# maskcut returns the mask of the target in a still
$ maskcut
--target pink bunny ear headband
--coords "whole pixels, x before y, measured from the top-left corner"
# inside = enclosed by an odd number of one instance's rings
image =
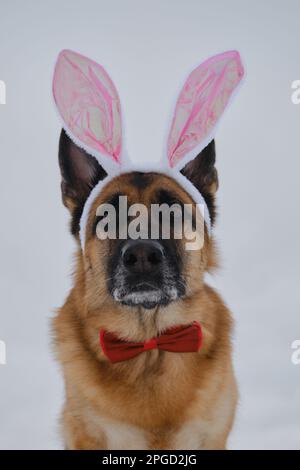
[[[195,158],[209,143],[213,138],[216,126],[233,93],[243,76],[244,72],[238,51],[229,51],[213,56],[194,69],[188,77],[178,97],[160,170],[149,162],[148,164],[133,165],[126,154],[122,144],[122,124],[120,100],[116,89],[108,74],[101,65],[79,54],[69,50],[63,50],[59,55],[56,63],[53,80],[53,94],[56,105],[63,122],[63,127],[74,143],[96,158],[108,175],[94,187],[85,203],[80,222],[80,237],[82,249],[84,249],[87,218],[92,204],[104,185],[117,175],[132,171],[159,172],[169,175],[182,186],[197,204],[201,204],[204,209],[204,218],[209,235],[211,231],[210,215],[204,199],[196,188],[180,171],[187,163]]]

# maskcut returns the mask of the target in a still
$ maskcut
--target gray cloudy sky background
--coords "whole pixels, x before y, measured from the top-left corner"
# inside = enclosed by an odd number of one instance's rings
[[[215,232],[221,254],[222,268],[209,282],[216,286],[232,310],[236,323],[234,335],[234,360],[241,394],[238,417],[230,442],[230,448],[257,449],[300,449],[300,367],[291,363],[291,343],[300,337],[299,238],[300,106],[291,103],[291,82],[300,78],[300,4],[296,1],[185,1],[89,0],[72,2],[68,0],[46,2],[15,0],[0,4],[0,77],[7,85],[7,104],[0,106],[1,209],[0,256],[0,338],[7,344],[7,366],[0,366],[0,449],[52,449],[61,447],[57,424],[63,397],[62,377],[50,351],[49,325],[54,309],[63,303],[71,284],[70,277],[74,244],[68,232],[68,215],[60,201],[60,179],[57,161],[57,147],[60,128],[51,97],[51,79],[54,62],[61,48],[70,48],[89,56],[106,67],[119,91],[126,120],[126,144],[132,158],[159,158],[172,104],[179,86],[192,68],[210,55],[232,48],[240,50],[247,72],[245,83],[219,127],[216,139],[220,189],[218,195],[219,217]]]

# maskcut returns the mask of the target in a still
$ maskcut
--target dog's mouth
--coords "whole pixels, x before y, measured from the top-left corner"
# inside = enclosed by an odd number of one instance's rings
[[[133,287],[127,288],[115,288],[112,293],[114,300],[128,306],[140,306],[146,309],[153,309],[159,306],[165,306],[171,302],[177,300],[181,295],[177,288],[173,286],[168,288],[160,288],[149,282],[140,282]]]

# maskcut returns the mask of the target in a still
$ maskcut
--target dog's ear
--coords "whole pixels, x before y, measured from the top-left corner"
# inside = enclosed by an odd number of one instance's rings
[[[215,204],[215,193],[218,188],[218,175],[215,166],[216,155],[215,148],[215,143],[213,139],[197,156],[182,168],[181,172],[200,192],[203,196],[208,207],[212,223],[214,222],[216,213]]]
[[[232,97],[243,77],[244,71],[240,56],[237,51],[226,51],[208,59],[191,72],[179,94],[176,104],[173,118],[167,141],[167,153],[168,165],[173,169],[180,171],[198,190],[204,198],[210,214],[210,220],[205,220],[209,224],[214,222],[215,212],[214,195],[218,186],[218,180],[215,166],[215,147],[213,139],[218,124]]]
[[[72,216],[71,231],[75,236],[79,230],[79,223],[84,204],[94,186],[108,174],[105,171],[95,158],[79,147],[70,139],[64,130],[62,130],[59,143],[59,162],[62,179],[61,186],[63,203],[68,208]]]

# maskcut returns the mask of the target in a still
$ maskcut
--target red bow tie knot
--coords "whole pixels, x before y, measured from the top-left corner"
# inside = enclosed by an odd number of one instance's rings
[[[195,320],[192,324],[176,326],[168,329],[161,335],[144,342],[133,342],[122,340],[112,333],[105,330],[100,330],[100,342],[103,352],[110,362],[114,363],[128,360],[135,357],[145,351],[153,349],[157,349],[172,352],[196,352],[200,349],[202,342],[202,332],[200,324]]]

